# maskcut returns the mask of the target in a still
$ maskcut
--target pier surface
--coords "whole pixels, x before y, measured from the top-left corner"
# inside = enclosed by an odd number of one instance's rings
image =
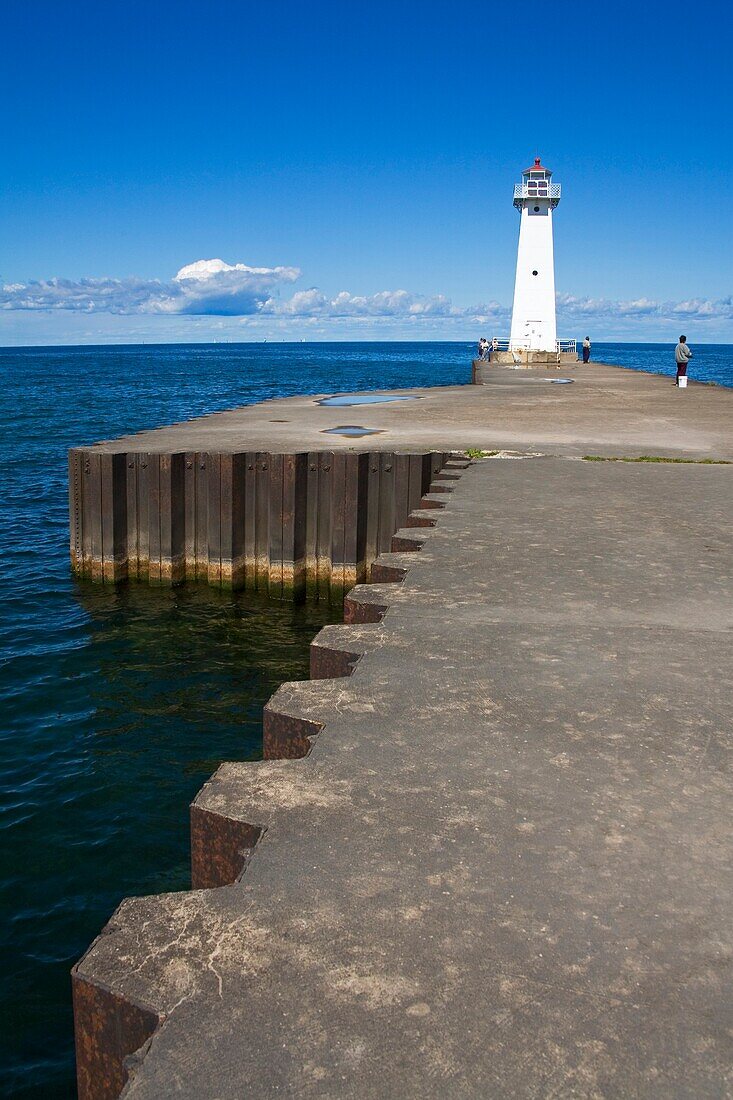
[[[731,408],[729,395],[592,366],[617,424],[594,423],[562,444],[566,455],[511,461],[489,459],[446,472],[442,509],[418,510],[373,567],[374,585],[359,585],[346,600],[347,625],[327,628],[314,640],[312,682],[282,686],[265,709],[266,752],[302,758],[223,765],[200,794],[192,811],[194,883],[215,888],[125,901],[76,970],[81,1098],[117,1095],[124,1079],[129,1098],[354,1097],[722,1097],[730,1094],[733,876],[730,846],[732,633],[731,466],[582,462],[577,450],[660,450],[727,457],[722,421],[695,413],[694,401]],[[487,425],[480,443],[551,451],[568,428],[569,404],[582,402],[582,385],[554,387],[498,430],[490,419],[505,381],[460,395]],[[641,418],[637,394],[646,386],[662,408]],[[343,411],[382,419],[387,409]]]
[[[84,450],[99,453],[242,451],[282,452],[329,450],[408,451],[478,448],[533,449],[552,454],[617,453],[620,446],[629,454],[675,454],[696,457],[733,457],[733,391],[692,382],[685,392],[676,388],[670,378],[601,364],[577,365],[560,369],[488,368],[486,385],[388,391],[414,398],[389,404],[330,407],[318,405],[316,396],[302,396],[273,400],[102,443]],[[361,426],[381,433],[360,438],[323,433],[343,425]],[[563,376],[573,379],[571,385],[555,384]]]
[[[446,455],[455,450],[516,450],[550,455],[661,456],[700,459],[733,459],[733,391],[697,383],[679,391],[670,379],[610,366],[578,365],[558,370],[485,367],[485,384],[392,392],[400,400],[340,407],[327,406],[311,395],[274,400],[73,450],[69,454],[71,562],[76,574],[109,583],[132,580],[165,585],[204,580],[212,586],[255,589],[280,598],[297,598],[304,593],[339,600],[352,584],[371,579],[371,564],[379,553],[389,550],[393,534],[420,505]]]

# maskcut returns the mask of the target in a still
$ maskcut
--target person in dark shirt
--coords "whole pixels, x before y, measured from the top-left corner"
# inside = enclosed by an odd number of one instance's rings
[[[679,338],[679,342],[675,349],[675,358],[677,370],[675,384],[679,386],[679,378],[686,377],[688,360],[692,358],[692,353],[686,341],[686,336],[682,335]]]

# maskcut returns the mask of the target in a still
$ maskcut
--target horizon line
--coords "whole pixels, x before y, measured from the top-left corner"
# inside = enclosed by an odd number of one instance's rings
[[[476,339],[451,340],[429,339],[360,339],[286,340],[269,338],[249,341],[231,340],[132,341],[109,341],[101,343],[33,344],[0,344],[0,352],[20,350],[42,350],[123,347],[131,348],[148,347],[194,347],[235,346],[260,347],[266,345],[291,345],[297,347],[317,345],[390,344],[419,345],[475,345]],[[668,347],[675,343],[674,338],[664,341],[599,339],[592,342],[592,346],[633,346]],[[693,340],[694,346],[723,347],[733,347],[733,342],[717,341]]]

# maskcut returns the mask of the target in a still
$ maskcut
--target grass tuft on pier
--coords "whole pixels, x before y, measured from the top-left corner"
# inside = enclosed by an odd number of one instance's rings
[[[646,455],[637,457],[615,456],[586,455],[582,457],[585,461],[602,462],[652,463],[681,464],[733,464],[730,460],[724,460],[708,458],[700,459],[683,458],[679,457],[651,456]]]

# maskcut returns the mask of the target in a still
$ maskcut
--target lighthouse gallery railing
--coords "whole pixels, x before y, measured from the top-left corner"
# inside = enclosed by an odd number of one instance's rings
[[[558,200],[561,198],[561,185],[542,183],[538,183],[532,185],[526,183],[514,185],[514,199],[535,198],[548,198]]]

